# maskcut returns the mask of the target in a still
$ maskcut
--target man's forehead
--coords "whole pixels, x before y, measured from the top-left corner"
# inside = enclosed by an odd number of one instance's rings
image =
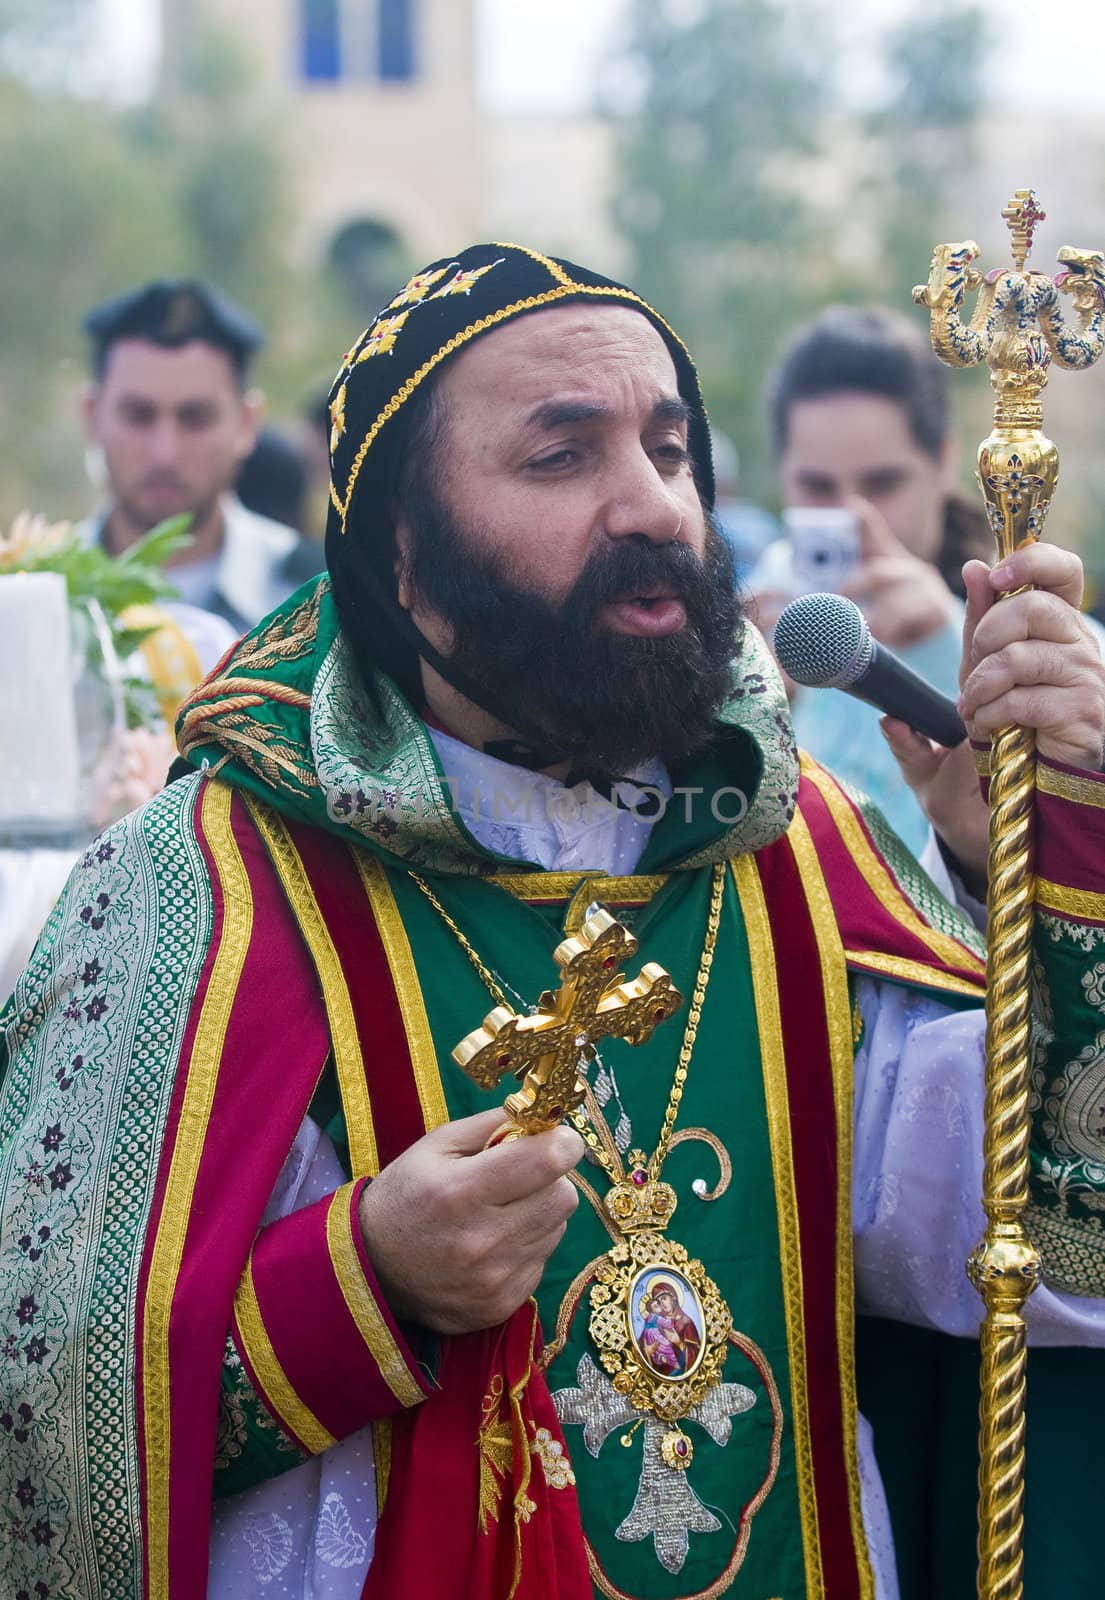
[[[452,361],[440,379],[443,394],[449,398],[480,390],[539,398],[562,385],[569,373],[582,382],[627,369],[654,383],[664,394],[677,395],[678,387],[674,363],[663,338],[645,315],[626,305],[606,305],[583,302],[552,307],[518,317],[474,341]]]
[[[205,392],[228,387],[235,389],[239,387],[233,363],[227,353],[204,340],[196,339],[174,346],[167,346],[139,337],[121,339],[112,344],[107,354],[102,382],[104,386],[151,389],[158,393],[174,393],[182,389]]]

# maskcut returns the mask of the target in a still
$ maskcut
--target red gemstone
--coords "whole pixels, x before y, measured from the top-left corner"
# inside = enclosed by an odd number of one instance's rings
[[[687,1444],[686,1440],[682,1438],[675,1442],[674,1451],[680,1458],[685,1457],[687,1453]]]
[[[551,1120],[559,1119],[562,1115],[562,1108],[558,1105],[551,1108],[548,1115]]]
[[[653,1015],[656,1022],[661,1022],[665,1020],[666,1016],[666,1012],[664,1008],[658,1007],[654,1011]]]
[[[509,1054],[503,1053],[497,1059],[496,1064],[499,1069],[502,1070],[509,1066],[512,1058]]]
[[[647,1180],[647,1174],[643,1169],[637,1168],[630,1173],[631,1181],[638,1187],[644,1186]]]

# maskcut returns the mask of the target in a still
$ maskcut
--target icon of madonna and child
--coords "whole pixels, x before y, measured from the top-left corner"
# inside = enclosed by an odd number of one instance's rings
[[[634,1282],[629,1298],[630,1322],[633,1341],[646,1367],[661,1378],[678,1379],[688,1376],[698,1364],[702,1353],[704,1316],[697,1294],[682,1274],[668,1267],[650,1267],[643,1270]]]

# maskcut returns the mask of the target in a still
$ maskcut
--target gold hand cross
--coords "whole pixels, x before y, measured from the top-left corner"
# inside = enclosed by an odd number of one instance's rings
[[[504,1105],[511,1119],[497,1139],[518,1137],[550,1129],[583,1101],[586,1085],[579,1071],[581,1062],[594,1058],[596,1042],[607,1037],[623,1038],[633,1045],[645,1044],[657,1026],[676,1012],[683,1002],[668,973],[656,963],[645,963],[638,977],[627,981],[619,967],[637,951],[638,942],[608,911],[600,909],[587,919],[577,934],[563,941],[553,953],[562,975],[559,991],[544,991],[533,1014],[520,1015],[504,1004],[496,1007],[452,1052],[453,1060],[482,1088],[493,1089],[508,1072],[520,1080],[520,1087],[508,1096]]]

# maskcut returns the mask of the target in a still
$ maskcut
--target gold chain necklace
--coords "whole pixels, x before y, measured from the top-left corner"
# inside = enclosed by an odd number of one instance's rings
[[[664,1233],[678,1203],[674,1189],[659,1177],[669,1151],[693,1053],[715,953],[725,886],[725,862],[715,863],[704,942],[679,1055],[656,1147],[649,1158],[641,1149],[630,1150],[628,1174],[591,1091],[585,1101],[588,1118],[578,1109],[568,1115],[611,1184],[603,1203],[621,1238],[599,1263],[591,1293],[590,1335],[616,1390],[640,1410],[642,1422],[648,1414],[669,1426],[657,1444],[665,1465],[684,1471],[694,1455],[691,1440],[678,1424],[720,1380],[732,1324],[729,1310],[703,1265]],[[426,881],[413,871],[411,879],[448,927],[496,1002],[510,1007],[500,983]]]

